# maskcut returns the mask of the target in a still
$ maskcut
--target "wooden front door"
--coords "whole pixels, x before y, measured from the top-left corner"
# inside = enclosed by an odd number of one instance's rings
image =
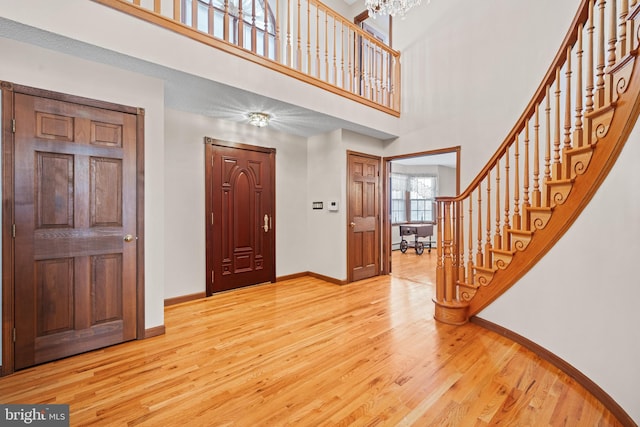
[[[207,295],[217,292],[275,280],[275,208],[275,150],[241,144],[231,144],[206,138],[206,151],[207,247]]]
[[[15,93],[15,158],[14,162],[15,272],[15,368],[18,369],[137,338],[136,289],[136,187],[136,115],[23,94]]]
[[[379,172],[381,158],[372,156],[348,152],[348,207],[347,218],[349,222],[347,231],[348,259],[348,267],[349,281],[355,281],[379,275],[380,255],[379,183],[380,179]]]

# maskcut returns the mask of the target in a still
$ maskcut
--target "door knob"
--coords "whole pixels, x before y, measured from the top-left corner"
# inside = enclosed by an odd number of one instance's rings
[[[350,225],[353,229],[354,228],[356,224],[354,223],[356,222],[351,222]]]
[[[123,240],[126,242],[130,242],[135,238],[130,234],[128,234],[124,236]]]

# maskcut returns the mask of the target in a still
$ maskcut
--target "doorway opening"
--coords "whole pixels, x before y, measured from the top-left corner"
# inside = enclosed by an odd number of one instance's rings
[[[437,226],[437,216],[435,206],[435,197],[446,196],[456,196],[460,190],[460,146],[389,157],[385,158],[383,195],[385,203],[383,218],[383,274],[393,274],[393,259],[401,260],[404,267],[410,258],[412,263],[432,263],[427,258],[436,258]]]

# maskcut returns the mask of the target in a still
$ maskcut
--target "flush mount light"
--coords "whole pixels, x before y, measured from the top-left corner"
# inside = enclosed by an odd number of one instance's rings
[[[270,116],[269,114],[261,112],[252,112],[248,114],[250,124],[259,127],[264,127],[268,125],[269,124]]]

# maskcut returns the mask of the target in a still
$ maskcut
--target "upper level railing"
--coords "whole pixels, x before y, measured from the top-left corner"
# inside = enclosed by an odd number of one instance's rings
[[[634,95],[631,90],[623,97],[629,86],[639,45],[638,19],[640,15],[640,3],[636,0],[582,0],[571,27],[552,64],[532,99],[504,141],[470,185],[457,197],[437,198],[438,226],[436,289],[436,318],[447,323],[462,324],[507,289],[551,247],[586,204],[624,144],[619,122],[632,120],[624,116],[634,103],[629,101]]]
[[[400,54],[389,47],[317,0],[93,0],[233,54],[335,93],[396,116],[400,115]]]

